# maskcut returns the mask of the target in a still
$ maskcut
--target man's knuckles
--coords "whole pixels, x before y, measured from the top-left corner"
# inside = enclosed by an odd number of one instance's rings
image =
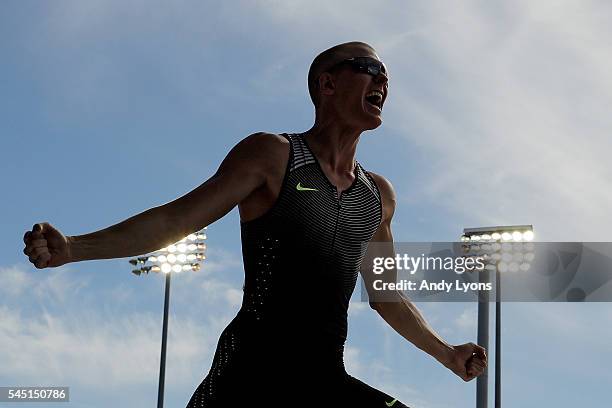
[[[47,245],[47,240],[43,238],[41,239],[36,239],[31,241],[30,245],[34,248],[42,247],[46,247]]]
[[[37,258],[43,255],[49,255],[49,252],[47,247],[36,247],[38,248],[33,248],[30,254],[30,258],[31,257]]]
[[[39,239],[43,239],[44,237],[42,233],[40,232],[34,232],[30,235],[30,239],[31,241]]]

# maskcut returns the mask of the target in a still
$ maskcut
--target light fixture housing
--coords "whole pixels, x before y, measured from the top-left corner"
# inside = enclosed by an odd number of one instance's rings
[[[533,225],[516,225],[514,226],[499,226],[470,228],[465,228],[461,237],[461,242],[519,242],[532,241],[534,238]]]
[[[175,243],[166,246],[150,254],[137,257],[128,261],[132,265],[137,268],[132,270],[135,275],[148,274],[149,272],[166,273],[188,271],[198,271],[201,267],[200,263],[207,257],[203,254],[207,247],[204,241],[207,238],[204,232],[206,228],[188,235]]]
[[[469,228],[465,228],[461,237],[460,237],[462,249],[465,254],[484,256],[488,260],[490,264],[496,265],[498,271],[503,273],[507,271],[512,272],[527,271],[533,258],[533,244],[534,234],[532,225],[514,225],[512,226],[500,226]]]

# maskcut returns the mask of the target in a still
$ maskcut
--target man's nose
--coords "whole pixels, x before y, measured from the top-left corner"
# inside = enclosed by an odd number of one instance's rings
[[[386,85],[387,84],[389,79],[387,75],[381,71],[374,77],[374,81],[377,83],[382,83]]]

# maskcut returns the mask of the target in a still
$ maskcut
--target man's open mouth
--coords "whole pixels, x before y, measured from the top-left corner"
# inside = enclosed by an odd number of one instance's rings
[[[370,92],[365,96],[366,102],[371,104],[378,108],[379,110],[383,110],[382,109],[383,94],[379,91],[375,90]]]

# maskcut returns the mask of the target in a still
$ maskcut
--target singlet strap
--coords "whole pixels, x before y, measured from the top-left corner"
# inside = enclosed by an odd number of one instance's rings
[[[316,159],[314,158],[312,154],[303,141],[302,134],[295,133],[287,134],[287,136],[292,144],[293,156],[293,161],[290,166],[289,170],[292,171],[300,167],[311,164],[316,163]]]

